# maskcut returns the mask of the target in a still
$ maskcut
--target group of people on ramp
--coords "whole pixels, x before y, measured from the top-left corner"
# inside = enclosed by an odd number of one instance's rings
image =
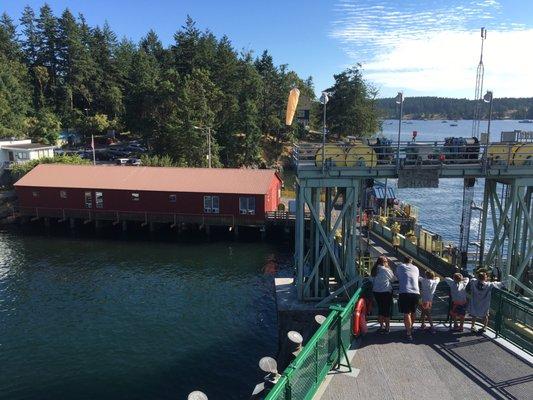
[[[373,287],[373,294],[377,304],[378,310],[379,333],[388,334],[390,330],[390,322],[393,305],[393,283],[397,281],[399,288],[398,305],[399,311],[403,314],[407,340],[413,342],[413,329],[416,318],[416,310],[420,307],[420,330],[435,333],[435,325],[432,317],[433,299],[440,280],[433,272],[429,270],[422,274],[419,269],[414,265],[411,257],[406,257],[405,262],[398,265],[394,271],[390,265],[387,257],[379,256],[371,271]],[[463,332],[463,325],[467,311],[471,318],[471,332],[480,334],[485,332],[488,322],[492,287],[502,288],[502,283],[489,281],[487,273],[479,270],[475,278],[470,279],[459,273],[455,273],[450,277],[443,278],[450,288],[451,308],[449,312],[453,322],[451,329],[458,332]],[[482,321],[482,329],[476,330],[476,320]],[[470,298],[466,295],[470,292]]]

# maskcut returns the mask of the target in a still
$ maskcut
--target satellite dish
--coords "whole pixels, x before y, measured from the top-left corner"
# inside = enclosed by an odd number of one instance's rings
[[[303,342],[303,338],[301,334],[295,331],[289,331],[287,334],[288,337],[290,341],[296,344],[302,344]]]
[[[319,314],[314,317],[316,323],[320,325],[321,325],[325,322],[326,318],[325,316]]]
[[[263,357],[259,362],[259,366],[262,371],[269,373],[277,373],[277,363],[275,359],[271,357]]]
[[[193,391],[188,395],[187,400],[208,400],[208,399],[207,395],[200,391]]]

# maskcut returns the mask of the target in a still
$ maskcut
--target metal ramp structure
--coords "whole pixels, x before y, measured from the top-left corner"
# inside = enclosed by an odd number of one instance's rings
[[[355,261],[363,252],[359,235],[363,214],[361,208],[363,183],[370,178],[397,178],[415,187],[436,187],[439,179],[454,178],[469,180],[485,179],[484,207],[482,213],[481,249],[476,264],[485,268],[500,268],[503,278],[508,278],[513,289],[533,294],[529,275],[533,256],[532,241],[533,214],[532,209],[533,173],[533,143],[510,142],[481,145],[477,143],[459,146],[443,142],[401,142],[399,152],[390,146],[380,146],[356,140],[350,142],[331,144],[302,143],[294,148],[294,159],[297,171],[295,238],[296,283],[299,301],[326,301],[348,290],[360,278],[356,269]],[[487,230],[489,218],[492,222],[495,238],[488,241]],[[462,223],[470,225],[470,217]]]

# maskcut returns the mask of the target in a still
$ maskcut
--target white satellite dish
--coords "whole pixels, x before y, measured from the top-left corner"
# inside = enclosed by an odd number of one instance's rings
[[[325,322],[326,318],[325,316],[319,314],[314,317],[314,318],[317,324],[321,325]]]

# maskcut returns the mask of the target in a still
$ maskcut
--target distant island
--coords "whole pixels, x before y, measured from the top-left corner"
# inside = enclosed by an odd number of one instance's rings
[[[441,119],[455,120],[462,119],[472,119],[474,112],[475,103],[473,100],[452,98],[425,96],[419,97],[405,97],[403,112],[404,111],[404,119],[426,119],[430,120]],[[493,102],[493,106],[492,119],[533,119],[533,97],[527,98],[495,98]],[[397,118],[398,114],[397,105],[394,98],[383,98],[376,99],[377,105],[380,110],[383,117],[389,119]],[[487,118],[488,110],[488,105],[484,105],[482,112],[482,118]]]

